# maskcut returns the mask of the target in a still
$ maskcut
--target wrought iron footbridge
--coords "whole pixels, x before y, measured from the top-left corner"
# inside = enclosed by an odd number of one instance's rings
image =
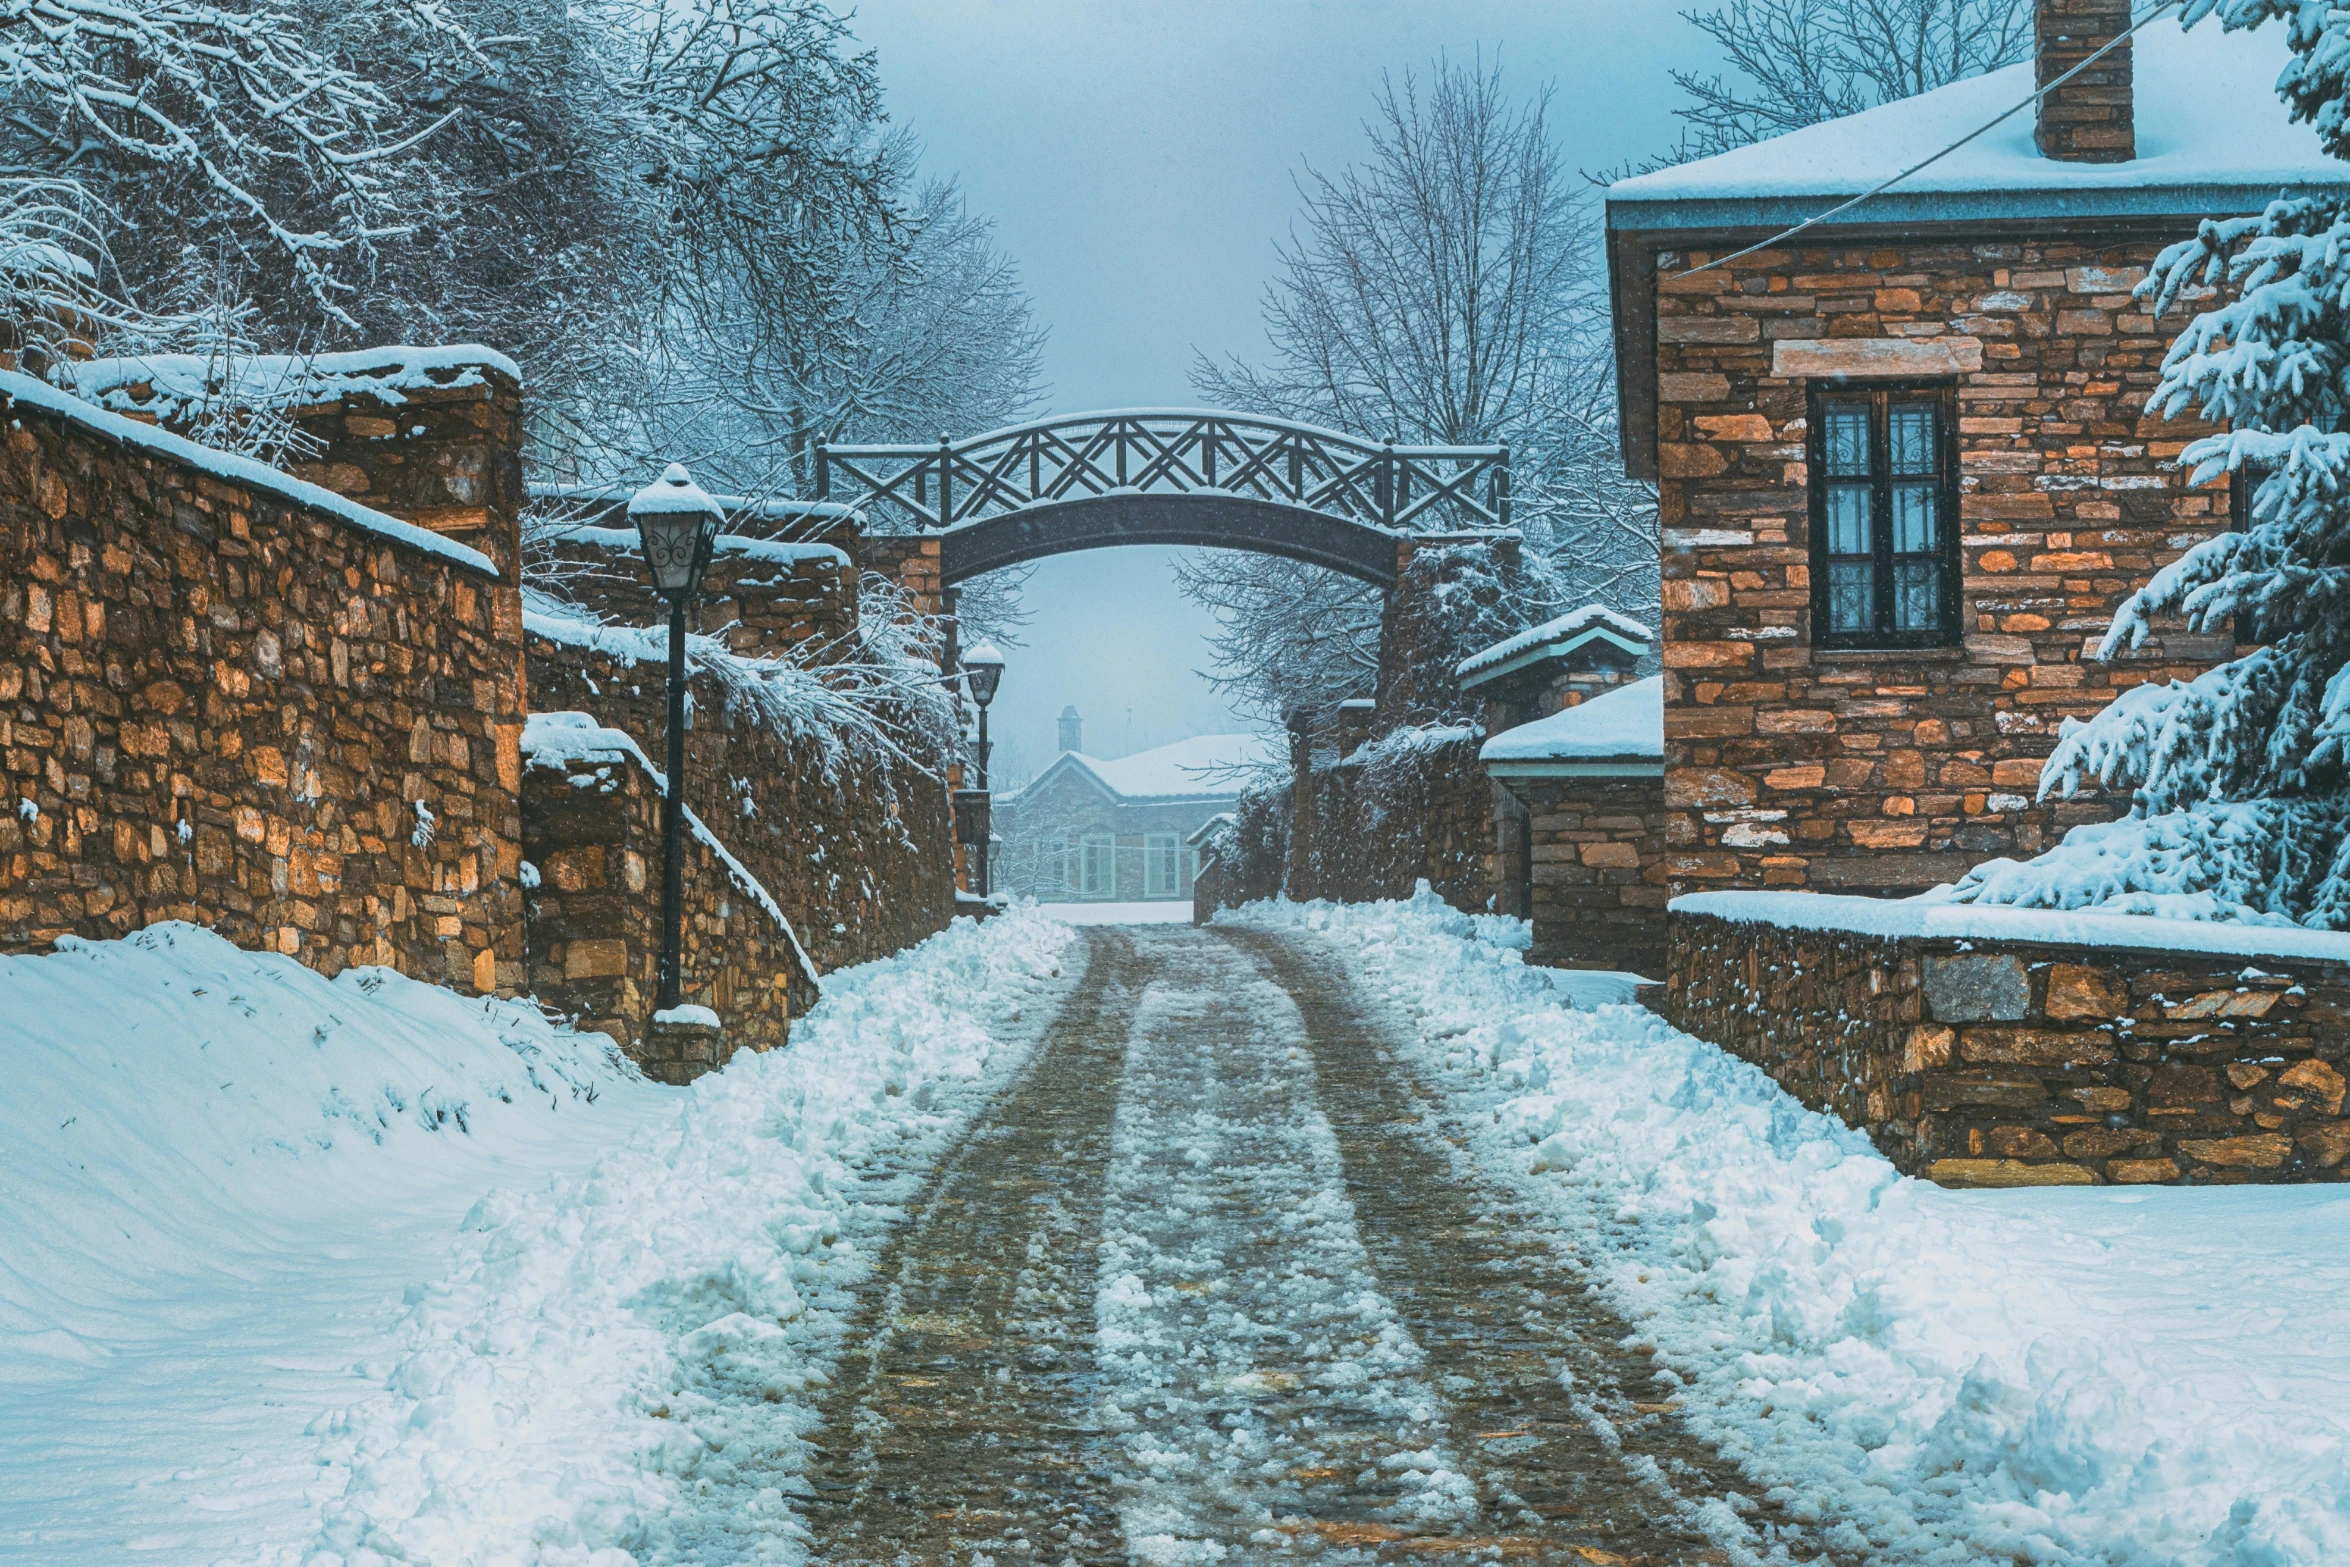
[[[1440,532],[1506,531],[1510,525],[1508,446],[1405,446],[1273,418],[1200,410],[1133,410],[1066,415],[934,445],[821,443],[816,450],[817,499],[849,503],[886,531],[940,530],[943,574],[947,584],[1045,555],[1124,544],[1183,544],[1252,550],[1303,560],[1387,587],[1395,579],[1402,536]]]

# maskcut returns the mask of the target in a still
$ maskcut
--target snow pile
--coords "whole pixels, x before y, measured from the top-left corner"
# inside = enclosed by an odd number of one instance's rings
[[[691,1088],[681,1116],[606,1157],[582,1182],[542,1195],[494,1194],[473,1213],[455,1271],[417,1298],[384,1393],[323,1426],[324,1463],[349,1467],[348,1489],[330,1504],[312,1567],[391,1561],[620,1567],[626,1560],[797,1561],[802,1531],[788,1500],[851,1302],[844,1290],[870,1274],[873,1248],[911,1174],[954,1140],[978,1103],[1020,1062],[1044,1023],[1073,931],[1025,909],[977,925],[962,920],[918,949],[830,977],[825,1002],[796,1024],[789,1050],[739,1058]],[[877,1165],[895,1182],[866,1184]]]
[[[1655,1351],[1661,1392],[1798,1515],[1826,1520],[1832,1549],[1865,1561],[2085,1560],[2192,1567],[2278,1567],[2350,1560],[2350,1347],[2339,1305],[2350,1280],[2350,1201],[2335,1187],[2075,1189],[1987,1193],[1948,1191],[1899,1176],[1862,1136],[1799,1106],[1758,1071],[1628,1005],[1575,1009],[1577,977],[1535,970],[1426,892],[1408,904],[1257,906],[1239,919],[1324,933],[1407,1024],[1421,1072],[1449,1094],[1481,1166],[1547,1211],[1604,1298]]]
[[[2054,910],[2093,909],[2102,914],[2297,927],[2292,896],[2311,870],[2328,868],[2308,854],[2313,843],[2341,838],[2340,807],[2333,802],[2253,801],[2204,803],[2189,809],[2074,827],[2056,847],[2025,863],[2000,857],[1975,867],[1956,884],[1922,896],[1933,901]],[[2313,808],[2331,818],[2331,834],[2300,831]]]
[[[116,943],[61,938],[53,955],[0,957],[0,1004],[9,1088],[0,1098],[0,1525],[0,1558],[44,1564],[205,1561],[303,1531],[319,1474],[303,1424],[357,1394],[353,1365],[382,1349],[402,1288],[441,1271],[458,1219],[486,1187],[580,1167],[678,1100],[618,1060],[605,1037],[562,1031],[525,1004],[459,996],[382,969],[350,969],[331,981],[280,955],[242,951],[200,927],[163,923]]]
[[[364,395],[391,406],[406,403],[405,392],[484,385],[483,369],[493,369],[519,384],[522,372],[508,356],[478,344],[430,346],[388,345],[352,351],[309,355],[217,355],[155,354],[61,362],[51,373],[68,391],[117,413],[150,415],[167,424],[179,424],[217,405],[243,409],[288,408]]]
[[[1663,677],[1651,676],[1603,693],[1585,702],[1499,734],[1486,742],[1479,755],[1484,762],[1580,759],[1663,758]]]
[[[1462,679],[1507,662],[1524,653],[1575,640],[1589,640],[1591,635],[1606,635],[1620,645],[1626,642],[1636,643],[1643,651],[1655,636],[1648,626],[1599,604],[1589,604],[1501,640],[1459,661],[1455,675]]]

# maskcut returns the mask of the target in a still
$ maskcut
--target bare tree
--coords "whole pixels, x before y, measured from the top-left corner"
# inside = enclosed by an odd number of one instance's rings
[[[1676,112],[1687,126],[1679,158],[1705,156],[1939,87],[2025,58],[2032,44],[2032,0],[1733,0],[1721,9],[1681,14],[1716,41],[1736,74],[1672,72],[1691,102]]]
[[[1303,209],[1263,308],[1273,354],[1265,366],[1201,360],[1192,379],[1204,397],[1227,407],[1268,411],[1409,443],[1510,442],[1516,483],[1515,519],[1527,536],[1528,594],[1514,607],[1529,623],[1568,600],[1600,599],[1637,614],[1655,601],[1653,493],[1622,478],[1615,451],[1612,383],[1598,242],[1547,128],[1548,89],[1521,103],[1505,93],[1499,66],[1464,65],[1441,60],[1429,76],[1386,80],[1367,126],[1365,160],[1336,175],[1307,170],[1300,183]],[[1263,716],[1367,693],[1376,662],[1380,603],[1368,588],[1292,562],[1210,556],[1181,569],[1183,588],[1219,619],[1216,678],[1223,689]]]

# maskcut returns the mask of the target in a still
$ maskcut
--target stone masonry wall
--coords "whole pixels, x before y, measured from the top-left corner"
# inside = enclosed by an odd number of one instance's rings
[[[522,983],[518,740],[523,719],[521,614],[516,590],[478,571],[263,487],[221,479],[197,466],[16,398],[0,469],[0,735],[10,796],[0,820],[0,950],[37,950],[61,932],[106,939],[166,918],[204,922],[239,944],[287,953],[329,974],[353,963],[382,964],[467,991],[512,991]]]
[[[791,543],[722,535],[703,579],[703,590],[688,612],[690,628],[702,634],[722,635],[731,649],[749,658],[792,654],[812,663],[844,659],[855,655],[858,608],[855,528],[837,523],[820,538]],[[550,533],[534,545],[534,569],[558,581],[563,598],[612,623],[631,626],[665,625],[669,611],[666,601],[653,591],[635,531],[615,526],[580,526]]]
[[[587,756],[574,747],[532,751],[526,758],[522,796],[523,833],[532,855],[526,962],[530,991],[539,1001],[611,1036],[652,1078],[680,1083],[720,1066],[738,1049],[773,1049],[786,1043],[790,1019],[817,1000],[817,984],[749,881],[731,868],[703,835],[688,831],[685,841],[681,990],[683,1001],[715,1010],[724,1028],[715,1051],[699,1036],[649,1028],[658,993],[662,804],[655,777],[622,747]]]
[[[1858,240],[1765,251],[1703,274],[1685,272],[1719,251],[1660,252],[1656,330],[1671,869],[1675,889],[1778,886],[1874,892],[1916,891],[1997,855],[2026,857],[2054,843],[2070,825],[2115,814],[2112,802],[2034,803],[2035,782],[2064,717],[2086,718],[2131,684],[2191,676],[2234,653],[2232,640],[2167,632],[2110,666],[2085,658],[2123,598],[2160,566],[2227,523],[2225,487],[2187,488],[2176,456],[2203,425],[2152,420],[2141,412],[2179,318],[2156,322],[2129,294],[2162,243],[2192,226],[2092,240]],[[1811,646],[1806,385],[1832,375],[1882,376],[1888,366],[1957,385],[1964,644],[1904,652],[1832,652]]]
[[[1340,760],[1325,753],[1310,768],[1312,830],[1303,855],[1294,854],[1286,896],[1301,901],[1316,898],[1353,902],[1410,897],[1421,879],[1454,906],[1473,912],[1487,912],[1496,888],[1492,788],[1477,759],[1482,732],[1465,728],[1399,730]]]
[[[941,760],[924,756],[918,740],[903,738],[904,756],[869,747],[853,750],[814,728],[791,733],[755,720],[717,675],[704,670],[690,679],[693,711],[687,738],[687,800],[781,907],[822,972],[892,954],[944,928],[954,914],[949,808]],[[652,649],[652,633],[624,633],[591,647],[532,633],[528,643],[532,706],[539,712],[580,711],[630,735],[650,758],[665,756],[665,652],[636,657],[624,643],[631,636]]]
[[[2350,964],[2029,943],[1896,938],[1800,929],[1674,911],[1663,1009],[1670,1022],[1761,1067],[1798,1099],[1864,1130],[1902,1171],[1952,1185],[2334,1181],[2350,1174],[2343,1057],[2350,1049]]]
[[[1662,779],[1650,778],[1510,778],[1504,786],[1525,806],[1532,940],[1527,961],[1538,964],[1619,970],[1654,976],[1663,972],[1666,938]]]

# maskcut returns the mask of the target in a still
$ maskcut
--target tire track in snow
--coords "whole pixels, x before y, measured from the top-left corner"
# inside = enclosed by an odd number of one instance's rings
[[[1320,1553],[1326,1561],[1364,1560],[1365,1544],[1468,1534],[1479,1509],[1445,1434],[1443,1402],[1424,1375],[1423,1356],[1373,1275],[1346,1191],[1338,1142],[1315,1103],[1314,1071],[1288,998],[1223,940],[1181,929],[1143,938],[1157,969],[1137,1011],[1117,1117],[1096,1316],[1104,1388],[1100,1423],[1125,1449],[1117,1486],[1130,1560],[1159,1567],[1282,1561]]]
[[[850,1332],[818,1438],[822,1462],[800,1502],[814,1532],[807,1559],[820,1567],[965,1567],[972,1562],[1109,1564],[1125,1561],[1098,1440],[1085,1422],[1092,1406],[1091,1301],[1112,1115],[1142,968],[1124,932],[1089,929],[1086,969],[1027,1066],[935,1173],[894,1233],[870,1303]]]
[[[1350,978],[1337,962],[1267,932],[1225,928],[1216,932],[1253,956],[1295,1004],[1345,1168],[1345,1184],[1375,1268],[1448,1399],[1451,1431],[1464,1450],[1492,1524],[1540,1536],[1511,1542],[1503,1554],[1518,1559],[1580,1563],[1828,1561],[1815,1532],[1739,1495],[1756,1487],[1680,1424],[1643,1355],[1622,1346],[1632,1329],[1585,1296],[1533,1220],[1477,1176],[1459,1140],[1443,1132],[1439,1108],[1354,1003]]]

